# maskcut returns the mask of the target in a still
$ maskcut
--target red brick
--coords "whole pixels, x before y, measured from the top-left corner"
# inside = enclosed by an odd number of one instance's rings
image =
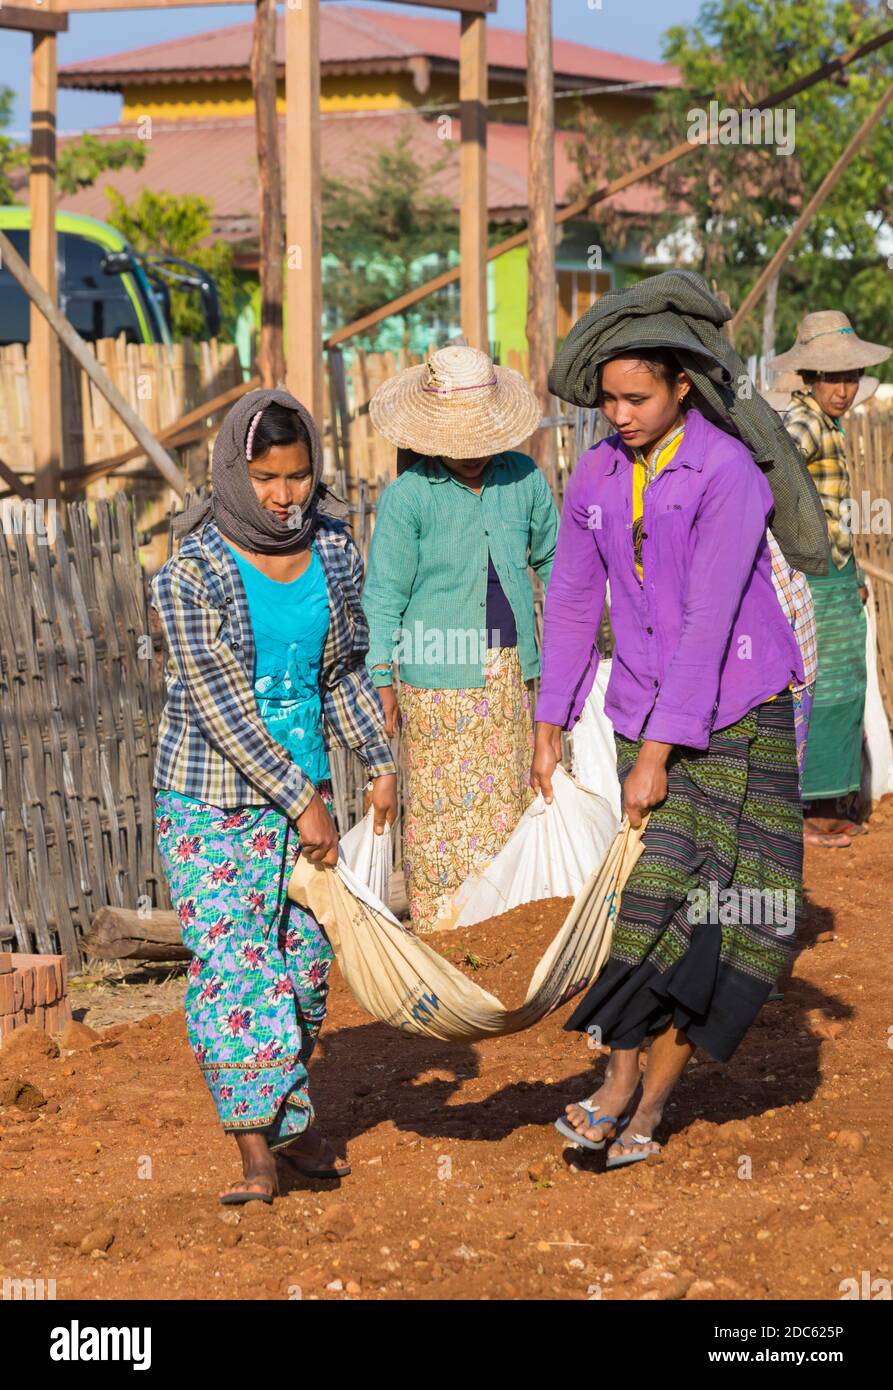
[[[62,957],[54,957],[52,963],[55,988],[54,989],[54,999],[59,999],[63,997],[66,991],[62,970]]]
[[[33,1016],[30,1021],[36,1026],[42,1029],[45,1027],[45,1018],[47,1010],[44,1006],[37,1005],[33,1012]]]
[[[64,997],[67,993],[68,985],[68,973],[67,958],[63,955],[58,958],[60,964],[61,976],[61,984],[60,997]]]
[[[49,1005],[57,1000],[59,993],[57,979],[56,968],[53,962],[49,960],[41,969],[44,976],[45,984],[45,1004]]]
[[[15,977],[11,975],[0,976],[0,1016],[13,1014],[15,1010],[16,991],[14,982]]]
[[[67,997],[57,1005],[59,1021],[59,1028],[63,1027],[72,1017],[72,1011],[70,1002]]]
[[[22,995],[22,1007],[26,1010],[33,1009],[35,1002],[37,966],[17,971],[17,977],[21,983]]]
[[[13,1031],[14,1025],[14,1017],[10,1015],[0,1015],[0,1042]]]
[[[12,978],[14,993],[14,1013],[18,1013],[22,1011],[24,1007],[23,975],[20,970],[13,973]]]
[[[0,952],[0,975],[10,973],[13,969],[11,953],[7,952]]]

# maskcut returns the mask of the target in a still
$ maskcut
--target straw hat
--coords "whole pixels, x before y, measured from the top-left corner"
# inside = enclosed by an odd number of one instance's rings
[[[508,368],[496,367],[486,353],[467,346],[449,346],[436,351],[425,364],[404,370],[380,386],[369,402],[369,414],[375,428],[391,443],[429,457],[464,458],[480,457],[510,449],[527,440],[539,424],[541,413],[537,398],[520,373]]]
[[[774,376],[772,388],[761,392],[764,399],[779,413],[786,411],[792,403],[793,391],[802,391],[807,389],[802,377],[797,372],[787,371]],[[861,375],[852,408],[861,405],[873,397],[880,384],[879,379],[868,375]],[[772,364],[774,368],[776,358]]]
[[[774,370],[814,371],[818,372],[847,371],[876,365],[886,360],[891,355],[891,349],[858,338],[846,314],[831,310],[808,313],[800,322],[795,344],[789,351],[773,359],[772,366]]]

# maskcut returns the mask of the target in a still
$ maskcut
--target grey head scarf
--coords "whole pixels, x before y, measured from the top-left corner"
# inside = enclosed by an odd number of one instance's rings
[[[174,533],[180,539],[212,519],[225,537],[244,549],[261,554],[287,554],[307,546],[316,530],[320,515],[344,522],[350,514],[347,504],[336,496],[322,480],[323,456],[319,432],[309,412],[287,390],[258,388],[249,392],[232,407],[223,420],[213,448],[211,474],[212,491],[210,497],[194,504],[174,520]],[[259,417],[270,404],[276,404],[296,413],[306,430],[310,443],[312,478],[309,500],[298,517],[283,523],[259,502],[248,472],[249,439],[253,439]]]

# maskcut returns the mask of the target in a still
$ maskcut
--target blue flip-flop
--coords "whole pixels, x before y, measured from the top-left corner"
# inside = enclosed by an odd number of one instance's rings
[[[607,1158],[605,1166],[606,1170],[626,1166],[652,1158],[656,1158],[661,1152],[660,1144],[656,1151],[647,1151],[631,1152]],[[643,1144],[654,1142],[651,1136],[645,1136],[637,1133],[630,1135],[631,1144],[625,1144],[621,1138],[614,1140],[623,1149],[631,1149],[632,1143]]]
[[[592,1141],[583,1135],[570,1124],[566,1117],[562,1116],[555,1121],[555,1127],[557,1131],[575,1145],[592,1150],[599,1151],[603,1149],[611,1136],[607,1136],[600,1141]],[[626,1117],[617,1118],[605,1114],[595,1115],[600,1107],[590,1107],[587,1099],[576,1103],[588,1115],[588,1127],[593,1128],[599,1124],[610,1124],[616,1128]]]

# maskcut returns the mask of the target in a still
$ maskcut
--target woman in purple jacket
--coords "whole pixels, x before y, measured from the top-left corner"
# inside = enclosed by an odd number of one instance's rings
[[[719,1061],[729,1060],[791,957],[802,894],[802,829],[791,683],[804,679],[799,647],[774,593],[766,529],[773,505],[770,487],[745,446],[688,407],[691,383],[668,350],[615,357],[601,367],[600,408],[618,431],[582,457],[568,485],[545,609],[543,665],[531,783],[549,799],[562,730],[574,726],[592,686],[599,658],[596,639],[608,582],[615,649],[605,708],[614,726],[625,811],[634,827],[648,815],[643,852],[622,893],[609,962],[565,1026],[612,1050],[603,1085],[556,1122],[560,1132],[587,1148],[602,1148],[612,1138],[607,1167],[642,1161],[660,1150],[652,1138],[672,1089],[698,1046]],[[640,1087],[639,1051],[648,1036],[653,1039]]]

